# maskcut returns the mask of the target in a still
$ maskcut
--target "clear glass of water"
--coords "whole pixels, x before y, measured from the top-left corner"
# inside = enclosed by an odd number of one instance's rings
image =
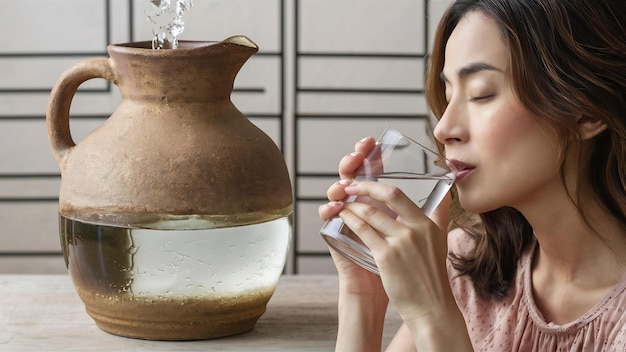
[[[441,157],[435,152],[392,128],[387,128],[377,142],[374,148],[365,159],[355,178],[357,180],[382,182],[398,187],[424,211],[425,215],[430,216],[454,183],[455,177],[454,173],[436,166],[435,161]],[[376,274],[380,274],[371,252],[339,217],[334,217],[326,221],[320,231],[323,238],[333,248],[362,267]],[[356,201],[371,204],[392,217],[397,218],[396,214],[384,204],[367,197],[355,196],[350,196],[343,202],[352,202]]]

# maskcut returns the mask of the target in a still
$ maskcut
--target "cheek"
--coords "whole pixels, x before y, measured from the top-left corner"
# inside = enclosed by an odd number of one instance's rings
[[[505,124],[503,127],[501,122],[497,121],[496,122],[485,126],[482,132],[481,145],[482,143],[482,149],[488,156],[493,158],[502,157],[509,154],[511,148],[519,143],[516,142],[520,138],[520,134],[515,132],[512,128],[502,128],[507,126]]]
[[[536,130],[535,121],[527,114],[521,114],[510,106],[504,106],[490,111],[489,118],[485,120],[476,127],[475,140],[479,145],[483,153],[490,158],[503,158],[511,154],[524,145],[529,138]]]

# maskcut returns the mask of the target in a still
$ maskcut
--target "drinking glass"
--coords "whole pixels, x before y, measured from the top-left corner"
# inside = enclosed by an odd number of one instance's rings
[[[387,128],[377,142],[374,148],[365,159],[362,166],[357,170],[356,180],[382,182],[398,187],[423,210],[426,216],[430,216],[450,189],[455,179],[455,174],[435,165],[435,161],[440,157],[437,153],[392,128]],[[327,243],[339,252],[362,267],[374,273],[379,274],[375,261],[370,251],[343,221],[339,216],[327,220],[321,228],[320,233]],[[395,219],[397,215],[383,203],[364,196],[348,196],[343,202],[359,202],[371,204]]]

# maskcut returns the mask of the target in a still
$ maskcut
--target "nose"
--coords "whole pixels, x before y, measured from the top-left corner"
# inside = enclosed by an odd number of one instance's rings
[[[464,117],[466,114],[461,107],[453,105],[451,101],[446,108],[443,114],[437,123],[433,132],[436,139],[441,143],[445,145],[448,145],[467,141],[468,137],[467,129],[465,125],[466,120]]]

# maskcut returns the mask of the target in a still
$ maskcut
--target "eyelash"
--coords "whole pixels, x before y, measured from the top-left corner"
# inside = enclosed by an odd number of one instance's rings
[[[492,95],[487,95],[478,97],[474,97],[470,98],[470,102],[478,102],[485,101],[493,97],[494,97],[493,93]]]

